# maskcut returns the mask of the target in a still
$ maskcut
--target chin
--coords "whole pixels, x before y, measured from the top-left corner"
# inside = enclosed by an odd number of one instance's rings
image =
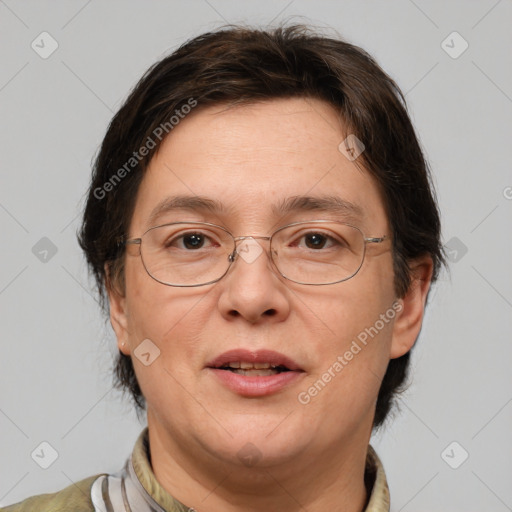
[[[304,426],[296,425],[294,429],[290,424],[287,429],[280,430],[281,426],[272,431],[276,427],[269,428],[269,422],[258,425],[252,424],[242,428],[238,422],[235,430],[232,426],[228,430],[233,433],[233,438],[225,435],[220,438],[203,439],[204,447],[212,455],[230,465],[234,464],[243,468],[245,467],[254,471],[259,468],[269,468],[291,462],[311,445],[311,435],[305,435]]]

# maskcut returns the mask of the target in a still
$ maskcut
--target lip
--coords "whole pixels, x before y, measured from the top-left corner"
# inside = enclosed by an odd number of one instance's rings
[[[223,353],[218,356],[206,364],[206,368],[225,386],[232,391],[240,395],[249,397],[266,396],[277,392],[299,379],[305,374],[298,364],[290,358],[280,353],[269,350],[263,350],[253,351],[242,349],[235,349]],[[276,366],[285,366],[288,371],[278,373],[274,375],[266,376],[250,376],[240,375],[227,370],[222,370],[221,367],[231,362],[236,362],[238,361],[242,362],[263,363],[269,363]]]
[[[207,364],[206,367],[213,368],[219,368],[231,362],[241,361],[239,362],[263,363],[267,362],[276,366],[284,366],[288,369],[294,371],[302,371],[298,364],[288,357],[280,353],[270,350],[264,350],[252,351],[244,349],[234,349],[221,354]]]

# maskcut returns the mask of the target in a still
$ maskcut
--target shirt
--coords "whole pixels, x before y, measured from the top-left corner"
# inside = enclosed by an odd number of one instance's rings
[[[141,433],[130,457],[122,470],[115,474],[101,474],[87,478],[56,493],[35,496],[13,505],[3,508],[1,512],[194,512],[194,509],[181,503],[170,495],[160,484],[153,473],[150,460],[148,431],[146,427]],[[389,512],[390,500],[387,482],[383,467],[373,448],[369,445],[366,460],[365,481],[369,494],[369,500],[364,512]]]

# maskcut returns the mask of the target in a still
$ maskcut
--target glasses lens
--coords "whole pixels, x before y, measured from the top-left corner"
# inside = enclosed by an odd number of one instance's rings
[[[321,221],[322,222],[298,223],[277,231],[272,239],[272,252],[274,263],[280,272],[287,278],[298,283],[307,284],[331,284],[349,279],[357,273],[363,261],[365,246],[364,236],[359,229],[342,223]]]
[[[146,232],[142,238],[141,253],[143,263],[150,276],[161,283],[176,286],[196,286],[216,281],[223,276],[229,267],[229,255],[234,251],[234,241],[230,234],[220,227],[199,223],[175,223],[152,228]]]

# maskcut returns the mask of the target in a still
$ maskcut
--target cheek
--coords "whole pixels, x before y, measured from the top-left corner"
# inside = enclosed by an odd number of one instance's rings
[[[127,266],[126,273],[126,290],[129,334],[130,344],[132,351],[145,339],[151,340],[158,348],[163,360],[188,358],[196,352],[198,335],[204,322],[204,308],[202,304],[205,293],[196,289],[187,289],[170,287],[157,282],[148,276],[143,267],[134,262],[133,266]]]
[[[350,308],[337,313],[333,311],[331,317],[337,319],[330,324],[338,324],[334,334],[330,337],[332,341],[322,346],[322,363],[318,372],[333,374],[345,376],[338,383],[351,388],[357,389],[366,383],[378,384],[384,373],[389,360],[395,313],[392,307],[392,298],[387,304],[376,296],[374,300],[368,297],[364,300],[359,301],[353,296]],[[329,379],[329,375],[325,375],[325,379]]]
[[[385,322],[378,317],[387,310],[379,311],[378,307],[370,309],[367,303],[364,313],[352,316],[350,324],[330,347],[322,350],[322,360],[316,371],[310,375],[303,385],[297,398],[300,404],[305,404],[304,413],[310,418],[324,418],[324,428],[333,431],[352,431],[360,428],[360,424],[373,415],[379,389],[388,364],[393,320]]]
[[[348,348],[352,341],[359,340],[364,344],[367,340],[379,339],[379,345],[382,345],[381,341],[390,340],[395,312],[392,305],[395,299],[392,280],[389,272],[372,272],[368,272],[357,275],[354,279],[340,284],[338,289],[331,295],[330,299],[323,301],[324,307],[319,309],[321,318],[325,319],[324,324],[332,344],[336,346],[337,351]],[[322,304],[320,300],[312,298],[311,303]],[[373,353],[368,342],[366,353]]]
[[[395,299],[389,261],[386,270],[365,271],[352,280],[340,284],[338,290],[325,305],[319,316],[323,319],[325,337],[315,343],[320,362],[307,384],[315,386],[311,390],[313,394],[328,387],[331,391],[324,398],[333,408],[341,399],[349,407],[357,407],[357,402],[364,396],[369,400],[376,395],[389,361],[391,342],[396,311],[393,305]]]
[[[177,289],[160,284],[148,277],[138,275],[137,278],[127,283],[127,298],[129,334],[129,341],[135,373],[139,384],[148,404],[148,408],[155,412],[168,410],[169,404],[173,404],[174,410],[188,407],[183,400],[183,389],[193,389],[193,384],[190,380],[191,373],[202,365],[199,357],[201,353],[200,334],[203,328],[205,311],[201,311],[202,301],[197,291]],[[151,358],[148,365],[139,355],[149,352]]]

